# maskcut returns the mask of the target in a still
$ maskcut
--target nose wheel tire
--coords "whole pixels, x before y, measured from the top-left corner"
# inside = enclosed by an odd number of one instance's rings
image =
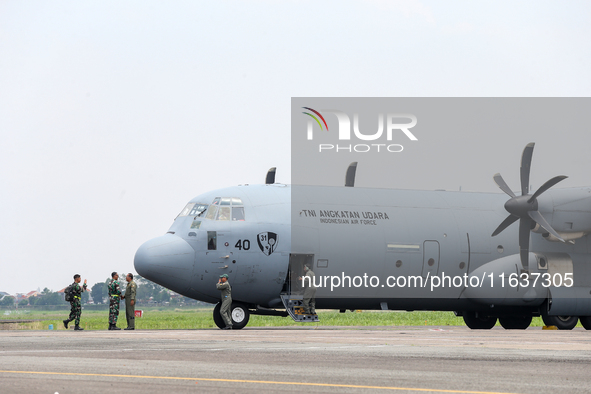
[[[248,309],[244,304],[238,302],[234,303],[233,301],[231,309],[232,327],[234,329],[242,329],[249,323],[250,313]],[[226,326],[220,312],[221,306],[221,302],[214,307],[213,314],[213,318],[214,322],[218,328],[222,329]]]
[[[503,328],[508,329],[519,329],[523,330],[528,328],[531,323],[532,319],[531,315],[527,316],[507,316],[499,318],[499,322]]]
[[[591,316],[581,316],[583,317],[579,317],[579,319],[583,327],[587,330],[591,330]]]
[[[248,323],[250,315],[248,308],[244,304],[238,303],[232,303],[231,312],[232,321],[233,325],[233,329],[241,329],[245,327]]]
[[[475,312],[463,312],[463,318],[467,326],[472,329],[490,329],[494,327],[497,321],[496,317],[485,316],[480,314],[477,316]]]
[[[578,316],[552,316],[548,314],[548,305],[546,301],[541,308],[541,315],[545,325],[548,326],[556,326],[560,330],[572,330],[576,325],[578,321]]]

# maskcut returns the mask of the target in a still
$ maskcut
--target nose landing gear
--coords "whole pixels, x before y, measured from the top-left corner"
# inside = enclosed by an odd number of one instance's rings
[[[231,307],[232,327],[234,329],[241,329],[245,327],[248,323],[250,317],[250,313],[248,308],[244,304],[237,302],[233,302]],[[221,329],[225,327],[225,324],[223,320],[220,312],[221,306],[221,301],[215,307],[213,311],[213,315],[214,323]]]

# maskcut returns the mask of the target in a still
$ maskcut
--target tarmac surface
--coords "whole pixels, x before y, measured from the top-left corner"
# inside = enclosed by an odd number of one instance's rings
[[[149,330],[127,331],[0,331],[0,393],[112,393],[127,392],[162,393],[209,392],[213,393],[308,392],[344,393],[367,392],[430,393],[591,393],[591,332],[580,329],[569,331],[546,331],[539,328],[517,331],[496,328],[492,330],[471,330],[465,327],[339,327],[333,328],[246,328],[242,330]]]

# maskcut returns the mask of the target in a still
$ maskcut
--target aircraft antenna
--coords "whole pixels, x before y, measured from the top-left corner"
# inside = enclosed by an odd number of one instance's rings
[[[348,187],[354,187],[356,172],[358,162],[352,162],[347,169],[346,173],[345,182],[345,186]]]
[[[269,169],[266,176],[265,184],[273,184],[275,183],[276,167],[273,167]]]

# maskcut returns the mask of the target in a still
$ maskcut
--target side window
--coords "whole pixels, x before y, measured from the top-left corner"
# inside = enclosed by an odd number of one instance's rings
[[[217,250],[217,232],[215,231],[208,231],[207,234],[207,239],[208,250]]]
[[[232,207],[232,221],[243,221],[245,220],[244,213],[244,207]]]

